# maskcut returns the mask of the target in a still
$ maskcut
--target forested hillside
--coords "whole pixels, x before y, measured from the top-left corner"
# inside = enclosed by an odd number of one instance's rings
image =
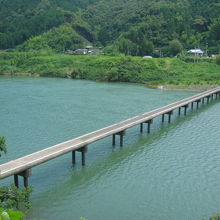
[[[65,23],[73,24],[76,25],[77,18],[76,11],[81,7],[85,7],[89,4],[93,2],[94,0],[54,0],[13,0],[13,3],[9,0],[0,0],[0,48],[3,49],[8,48],[12,48],[24,42],[28,39],[48,31],[52,28],[57,27]],[[78,28],[81,32],[86,31],[80,29],[80,25]],[[88,40],[93,40],[90,35]]]
[[[59,32],[59,35],[67,35],[61,40],[54,40],[56,44],[49,43],[46,45],[58,51],[69,48],[76,48],[84,43],[91,42],[92,44],[103,45],[111,52],[116,51],[132,55],[144,55],[153,53],[153,48],[158,48],[166,54],[173,53],[169,51],[172,43],[175,47],[190,49],[188,48],[200,47],[204,49],[208,49],[210,53],[218,53],[220,46],[220,4],[219,0],[122,0],[61,0],[14,0],[13,4],[8,0],[0,0],[0,49],[13,48],[31,38],[31,41],[19,47],[27,50],[29,46],[34,50],[36,40],[34,36],[38,36],[37,41],[45,41],[51,37],[54,30]],[[65,27],[71,32],[63,32],[63,27]],[[49,38],[44,36],[51,36]]]

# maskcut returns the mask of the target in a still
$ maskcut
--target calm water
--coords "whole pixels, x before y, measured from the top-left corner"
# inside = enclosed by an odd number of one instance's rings
[[[216,101],[209,105],[201,107],[198,111],[189,111],[186,117],[174,115],[170,126],[166,123],[162,126],[159,118],[155,119],[150,135],[140,134],[138,126],[128,130],[123,148],[111,146],[111,138],[104,139],[89,146],[86,168],[82,168],[79,160],[76,166],[72,168],[70,154],[61,157],[34,168],[30,182],[34,189],[32,196],[32,208],[28,215],[28,219],[63,220],[78,220],[82,216],[89,220],[199,220],[220,211],[220,102]],[[2,162],[13,159],[97,129],[189,96],[193,93],[152,90],[141,86],[126,84],[118,84],[98,83],[87,81],[44,78],[6,78],[0,77],[0,135],[7,136],[8,154],[1,159]],[[1,185],[12,183],[12,178],[1,181]]]

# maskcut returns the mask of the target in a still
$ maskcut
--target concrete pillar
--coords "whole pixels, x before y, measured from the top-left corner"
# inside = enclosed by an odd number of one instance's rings
[[[180,117],[181,111],[181,107],[179,107],[178,110],[178,114]]]
[[[162,114],[162,124],[164,121],[164,114]]]
[[[22,176],[24,181],[24,187],[28,187],[28,178],[31,176],[32,172],[31,174],[31,169],[28,169],[24,171],[15,175],[14,174],[15,185],[18,185],[18,176]]]
[[[191,106],[192,111],[193,109],[193,105],[194,103],[192,101]]]
[[[120,147],[124,146],[123,145],[123,135],[121,133],[120,138]]]
[[[82,166],[85,166],[85,152],[83,150],[81,153]]]
[[[205,97],[207,98],[207,105],[209,102],[210,96]]]
[[[206,99],[202,98],[202,104],[204,104],[204,100]]]
[[[123,144],[123,136],[125,135],[126,131],[125,130],[120,132],[119,132],[115,134],[113,134],[113,145],[115,145],[115,136],[118,135],[120,136],[120,145],[122,148]]]
[[[72,164],[74,164],[75,166],[76,162],[76,151],[72,151]]]
[[[187,110],[188,106],[189,105],[182,106],[184,109],[184,115],[186,115]]]
[[[147,121],[144,123],[147,123],[147,132],[149,135],[150,131],[151,125],[153,121],[153,119]]]
[[[197,110],[199,108],[199,104],[201,101],[202,100],[198,100],[196,101],[197,105]]]
[[[28,177],[25,176],[23,177],[24,181],[24,187],[28,187]]]
[[[115,146],[115,136],[117,135],[113,134],[112,139],[112,145]]]
[[[17,188],[19,188],[19,179],[17,174],[15,174],[14,177],[14,183]]]
[[[171,121],[171,116],[173,112],[169,112],[171,113],[168,113],[168,123],[172,122]]]
[[[84,146],[77,150],[79,152],[81,152],[81,160],[82,166],[85,166],[85,155],[88,150],[88,148],[86,144],[85,146]]]
[[[143,123],[141,123],[140,126],[140,132],[143,133]]]
[[[147,132],[149,135],[150,131],[151,122],[148,122],[148,127]]]

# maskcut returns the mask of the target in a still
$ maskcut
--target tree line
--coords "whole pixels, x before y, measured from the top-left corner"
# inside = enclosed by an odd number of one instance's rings
[[[175,50],[171,49],[174,44],[177,49],[186,48],[188,49],[198,47],[205,49],[214,54],[218,53],[220,49],[220,4],[218,0],[160,0],[156,1],[152,0],[85,0],[80,1],[74,0],[65,0],[61,1],[55,0],[15,0],[13,4],[8,0],[0,0],[0,49],[14,48],[37,36],[39,41],[45,42],[51,48],[60,51],[67,47],[77,48],[84,43],[91,43],[95,45],[103,46],[113,53],[115,51],[129,55],[135,55],[139,56],[148,55],[156,55],[155,51],[163,52],[164,55],[175,55]],[[47,43],[48,39],[45,40],[45,32],[51,34],[51,30],[60,30],[59,34],[63,35],[63,26],[68,26],[73,29],[68,36],[68,30],[65,34],[63,40],[56,41],[56,44]],[[24,46],[25,50],[27,50],[28,46]],[[56,38],[56,35],[51,36]]]

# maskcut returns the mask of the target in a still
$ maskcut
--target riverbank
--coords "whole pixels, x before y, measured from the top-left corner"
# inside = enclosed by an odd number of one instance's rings
[[[151,86],[153,87],[149,86],[149,87],[158,89],[163,90],[172,90],[179,91],[196,92],[202,92],[208,90],[213,89],[218,86],[220,85],[215,85],[209,84],[211,85],[206,84],[208,85],[165,85]]]
[[[171,89],[180,90],[201,91],[214,87],[212,86],[220,85],[220,65],[215,64],[215,59],[204,59],[196,63],[188,61],[188,62],[178,58],[168,58],[146,59],[139,57],[130,57],[120,56],[116,57],[106,56],[90,56],[88,55],[74,56],[63,54],[56,54],[43,51],[39,52],[36,51],[27,53],[23,52],[6,52],[0,53],[0,75],[17,75],[57,77],[94,80],[95,81],[122,82],[140,83],[152,88]]]

